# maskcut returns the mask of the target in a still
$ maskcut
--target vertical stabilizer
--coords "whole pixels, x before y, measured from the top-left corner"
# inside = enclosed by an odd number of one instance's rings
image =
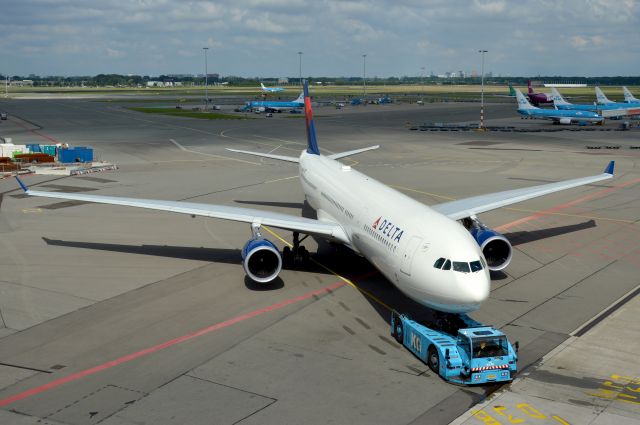
[[[515,90],[512,85],[510,85],[508,86],[509,90],[509,96],[515,97],[516,95]]]
[[[551,87],[551,98],[555,106],[556,105],[569,105],[572,103],[567,102],[555,87]]]
[[[306,96],[304,91],[302,92],[301,92],[299,96],[292,102],[303,103],[304,103],[304,100],[305,96]]]
[[[308,86],[308,80],[303,80],[304,89],[303,93],[304,97],[304,107],[306,124],[307,134],[307,140],[308,144],[307,149],[307,153],[311,154],[320,155],[320,152],[317,143],[316,133],[314,123],[312,110],[311,103],[309,95]]]
[[[614,103],[613,101],[609,100],[606,96],[598,86],[596,86],[595,89],[597,101],[598,104],[609,104]]]
[[[530,104],[526,97],[518,90],[516,88],[515,93],[516,91],[516,96],[518,103],[518,110],[525,110],[540,109]]]
[[[621,87],[623,88],[625,102],[630,103],[640,103],[640,99],[638,99],[630,92],[626,86]]]
[[[528,80],[528,93],[530,94],[534,94],[533,88],[532,87],[531,80]]]

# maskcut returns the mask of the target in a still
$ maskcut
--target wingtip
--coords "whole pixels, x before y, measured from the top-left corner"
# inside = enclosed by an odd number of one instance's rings
[[[25,193],[28,193],[29,191],[28,187],[22,181],[18,176],[15,176],[15,178]]]
[[[611,160],[605,169],[604,173],[607,174],[614,175],[615,161]]]

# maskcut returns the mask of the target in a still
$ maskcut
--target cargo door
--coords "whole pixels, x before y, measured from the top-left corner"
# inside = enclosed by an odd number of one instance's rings
[[[403,273],[407,275],[411,275],[411,270],[414,256],[416,252],[422,241],[422,238],[415,236],[413,236],[408,243],[403,255],[400,269]]]

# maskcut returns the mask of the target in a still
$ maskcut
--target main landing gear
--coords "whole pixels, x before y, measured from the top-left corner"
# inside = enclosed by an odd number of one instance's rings
[[[299,244],[306,239],[309,235],[305,235],[301,240],[299,236],[299,232],[293,232],[293,247],[286,246],[283,250],[283,260],[284,264],[289,265],[304,265],[308,263],[310,256],[309,251],[304,247]]]

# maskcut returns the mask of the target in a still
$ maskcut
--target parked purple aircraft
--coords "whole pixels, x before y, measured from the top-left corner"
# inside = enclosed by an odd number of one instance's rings
[[[534,92],[531,83],[531,79],[528,82],[528,93],[527,95],[531,104],[538,106],[542,104],[548,104],[553,105],[553,100],[551,94],[544,93],[540,92],[538,93]]]

